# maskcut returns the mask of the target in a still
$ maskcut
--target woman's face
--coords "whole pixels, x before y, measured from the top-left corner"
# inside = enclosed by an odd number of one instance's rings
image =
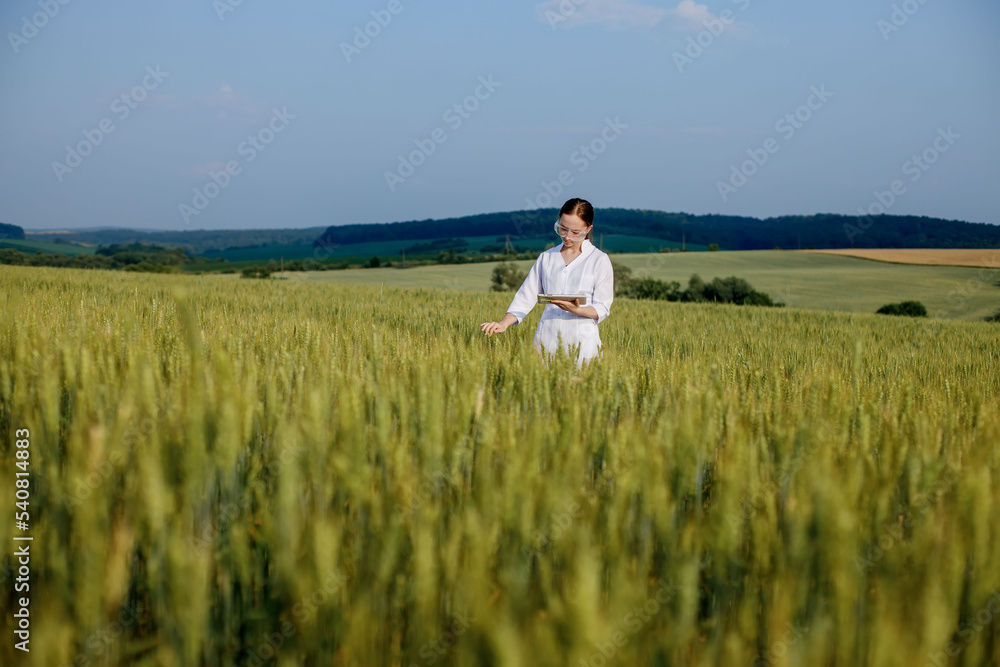
[[[570,215],[562,214],[559,219],[559,223],[567,235],[560,234],[563,240],[564,247],[571,248],[577,246],[584,240],[586,232],[590,230],[590,226],[577,215]]]

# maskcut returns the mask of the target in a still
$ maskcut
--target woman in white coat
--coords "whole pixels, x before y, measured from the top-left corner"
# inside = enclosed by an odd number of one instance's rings
[[[601,344],[597,325],[608,317],[613,299],[613,269],[609,256],[592,244],[594,208],[585,200],[574,198],[566,202],[561,209],[555,231],[563,240],[562,244],[545,251],[536,260],[500,322],[487,322],[480,325],[485,335],[504,332],[511,324],[520,324],[535,305],[539,294],[587,294],[586,305],[579,305],[577,300],[554,300],[545,305],[533,342],[536,349],[543,353],[554,354],[561,344],[568,351],[578,344],[578,366],[600,355]]]

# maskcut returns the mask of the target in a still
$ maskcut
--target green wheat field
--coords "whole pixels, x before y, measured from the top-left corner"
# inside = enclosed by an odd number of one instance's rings
[[[1000,340],[995,323],[893,318],[870,314],[618,300],[601,328],[604,357],[580,370],[565,356],[546,365],[530,345],[541,310],[500,336],[483,338],[478,323],[500,319],[512,295],[458,290],[6,267],[0,269],[0,448],[3,634],[2,665],[383,665],[405,667],[429,665],[722,665],[897,666],[1000,665]],[[15,649],[14,544],[17,535],[31,535],[30,655]],[[30,529],[15,528],[16,429],[29,429]]]

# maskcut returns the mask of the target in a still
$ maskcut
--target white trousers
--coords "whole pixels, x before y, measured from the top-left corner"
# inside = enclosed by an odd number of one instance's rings
[[[541,317],[532,343],[539,352],[550,355],[556,354],[560,346],[568,353],[573,345],[580,345],[577,359],[580,368],[584,362],[599,357],[601,344],[596,320],[572,314],[552,305],[547,305]]]

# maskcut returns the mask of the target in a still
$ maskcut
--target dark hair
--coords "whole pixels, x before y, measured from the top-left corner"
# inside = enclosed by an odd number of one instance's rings
[[[592,206],[588,201],[578,198],[572,198],[564,203],[560,211],[559,216],[568,215],[574,215],[579,217],[591,228],[586,235],[587,240],[593,241],[593,226],[594,210]]]

